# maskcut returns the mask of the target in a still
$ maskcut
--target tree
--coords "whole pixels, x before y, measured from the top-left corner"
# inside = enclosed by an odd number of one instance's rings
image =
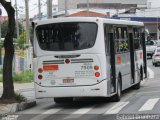
[[[4,44],[5,53],[4,57],[3,70],[3,93],[1,99],[1,101],[5,101],[9,103],[15,102],[16,101],[15,98],[14,88],[12,74],[12,63],[14,54],[14,50],[13,39],[15,27],[15,11],[13,7],[11,6],[11,2],[8,2],[4,0],[0,0],[0,2],[6,11],[8,15],[8,28],[7,33],[5,37]]]
[[[3,35],[0,37],[4,38],[6,35],[8,28],[8,21],[6,21],[2,23],[1,28],[1,33],[2,31],[1,35]],[[22,23],[19,22],[18,24],[19,26],[19,34],[21,34],[22,33],[24,28],[23,27]],[[14,34],[14,38],[18,37],[17,36],[17,33],[15,32]],[[15,31],[18,31],[17,30],[17,28],[15,26]]]
[[[25,44],[27,43],[26,36],[26,31],[25,31],[21,33],[19,37],[16,41],[17,45],[15,46],[18,47],[20,49],[25,49],[29,47],[29,46]],[[32,43],[33,39],[32,41],[33,38],[33,33],[32,32],[34,31],[30,30],[30,39]]]

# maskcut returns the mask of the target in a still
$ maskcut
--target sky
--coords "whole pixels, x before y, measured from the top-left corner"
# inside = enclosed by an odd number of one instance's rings
[[[38,14],[38,0],[28,0],[29,2],[29,16],[32,17],[36,14]],[[18,11],[19,13],[19,17],[25,17],[25,2],[24,1],[26,0],[17,0],[17,6],[19,7],[16,7],[20,10]],[[47,10],[46,1],[48,0],[41,0],[42,8],[41,6],[41,11],[42,11],[46,12]],[[3,7],[0,5],[0,7],[2,10],[2,16],[6,16],[7,14]],[[56,5],[57,3],[58,5],[57,0],[52,0],[53,2],[52,3]],[[12,6],[16,5],[15,4],[15,0],[11,0],[11,3],[12,1]],[[10,0],[6,0],[6,1],[10,1]]]
[[[32,17],[36,14],[38,14],[38,0],[29,0],[29,14],[30,18]],[[19,10],[18,13],[19,11],[19,16],[20,18],[24,18],[25,16],[25,7],[24,0],[17,0],[17,5]],[[160,8],[160,0],[147,0],[148,3],[151,2],[151,8]],[[42,7],[41,10],[42,11],[45,13],[47,11],[46,8],[46,0],[41,0]],[[4,9],[3,7],[0,7],[2,10],[2,15],[4,16],[8,15],[7,14]],[[57,1],[58,0],[53,0],[53,4],[58,4]],[[15,0],[11,0],[12,1],[12,5],[15,5]],[[10,0],[6,0],[9,1],[10,1]]]

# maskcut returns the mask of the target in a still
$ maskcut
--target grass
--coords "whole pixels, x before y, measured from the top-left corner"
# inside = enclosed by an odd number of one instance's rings
[[[29,71],[25,71],[18,73],[13,73],[13,81],[19,83],[28,83],[33,81],[33,72],[28,70]],[[0,82],[4,81],[3,80],[3,78],[1,75],[0,77]]]
[[[15,94],[16,101],[20,103],[21,102],[25,102],[27,100],[23,95],[16,93]]]
[[[33,80],[33,73],[32,72],[28,70],[29,71],[25,71],[20,73],[15,73],[13,74],[13,78],[14,82],[25,83],[34,81]]]

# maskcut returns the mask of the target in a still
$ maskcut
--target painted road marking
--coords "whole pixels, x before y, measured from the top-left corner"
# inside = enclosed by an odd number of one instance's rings
[[[32,120],[43,120],[51,115],[55,114],[61,110],[63,109],[61,108],[53,108],[55,109],[51,109],[44,112],[39,115],[36,116],[31,119]]]
[[[148,67],[147,66],[147,70],[149,74],[148,78],[149,77],[150,78],[154,78],[154,74],[153,70]]]
[[[119,102],[116,104],[106,112],[103,114],[115,114],[119,113],[119,111],[123,109],[129,102]]]
[[[87,107],[81,108],[71,114],[84,114],[90,111],[94,106],[90,106],[92,107]]]
[[[78,118],[82,116],[84,114],[85,114],[95,107],[95,105],[93,106],[81,108],[76,111],[72,113],[70,114],[72,115],[70,115],[63,119],[69,119]]]
[[[150,99],[146,101],[144,105],[139,109],[139,111],[143,111],[152,110],[153,108],[159,100],[159,98],[153,98],[155,99]]]

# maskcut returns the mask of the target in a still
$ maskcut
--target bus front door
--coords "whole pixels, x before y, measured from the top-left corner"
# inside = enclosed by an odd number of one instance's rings
[[[131,84],[134,84],[135,82],[135,63],[134,56],[135,58],[134,53],[134,47],[133,38],[133,34],[131,33],[129,33],[130,49],[130,55],[131,69]]]

